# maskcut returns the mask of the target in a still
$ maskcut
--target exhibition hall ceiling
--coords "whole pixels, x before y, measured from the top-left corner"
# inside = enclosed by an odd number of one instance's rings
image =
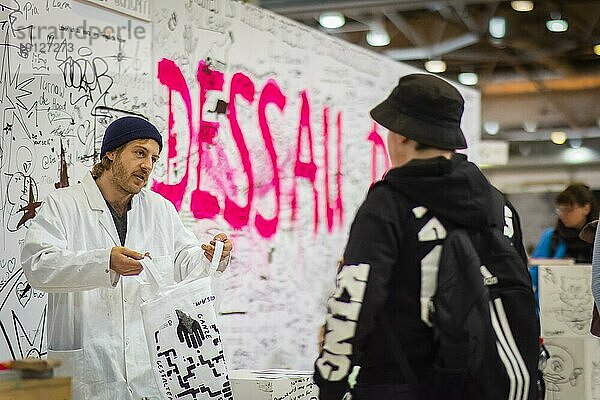
[[[513,142],[548,142],[553,131],[565,132],[567,138],[600,148],[600,124],[600,0],[542,0],[519,2],[488,0],[417,1],[411,0],[257,0],[258,5],[344,40],[391,58],[423,69],[428,61],[445,63],[445,71],[437,74],[454,81],[469,79],[482,92],[482,138],[504,139]],[[344,25],[337,28],[325,28],[319,22],[319,16],[340,13],[344,18]],[[372,46],[368,41],[380,41],[381,46]]]

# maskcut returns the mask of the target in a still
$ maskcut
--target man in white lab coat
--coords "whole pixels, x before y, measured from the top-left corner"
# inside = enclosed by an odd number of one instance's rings
[[[28,229],[21,255],[22,265],[31,287],[48,292],[48,356],[63,360],[63,369],[73,374],[73,399],[78,400],[121,400],[159,398],[152,372],[140,312],[140,284],[133,278],[144,270],[139,260],[148,257],[162,260],[163,274],[179,282],[195,268],[204,269],[202,275],[207,276],[217,240],[225,243],[218,270],[222,271],[228,265],[232,244],[224,233],[217,234],[209,244],[200,245],[194,234],[183,225],[174,206],[157,193],[144,189],[162,148],[162,137],[156,128],[144,119],[130,116],[116,119],[107,127],[101,150],[101,161],[77,185],[55,191],[49,195]]]

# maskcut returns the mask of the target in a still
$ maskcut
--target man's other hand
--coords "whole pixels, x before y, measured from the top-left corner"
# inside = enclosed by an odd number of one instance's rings
[[[210,241],[210,244],[201,244],[201,248],[204,250],[204,254],[208,260],[212,262],[212,258],[215,250],[215,241],[219,241],[223,242],[223,249],[220,261],[227,259],[229,257],[232,250],[232,244],[225,233],[220,233],[214,236],[213,240]]]
[[[138,275],[142,272],[143,268],[139,260],[143,259],[144,255],[128,248],[119,246],[111,248],[110,259],[110,269],[121,275],[126,276]]]

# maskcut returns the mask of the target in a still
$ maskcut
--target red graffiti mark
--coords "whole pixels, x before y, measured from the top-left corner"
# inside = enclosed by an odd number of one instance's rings
[[[314,232],[317,233],[319,217],[318,196],[318,192],[315,184],[316,178],[317,167],[314,161],[313,143],[312,132],[310,122],[310,107],[306,92],[302,90],[301,95],[302,102],[300,120],[298,128],[296,155],[292,193],[292,205],[291,203],[292,213],[291,218],[293,223],[296,221],[298,208],[297,197],[297,178],[301,177],[309,180],[312,185],[314,201]],[[303,132],[306,132],[308,143],[308,154],[309,162],[300,161],[301,156]]]
[[[267,105],[271,103],[277,106],[281,112],[284,110],[286,103],[286,98],[283,94],[274,80],[269,80],[265,85],[261,93],[258,110],[259,116],[259,124],[265,147],[271,161],[272,177],[271,181],[266,186],[273,189],[275,193],[275,215],[269,219],[264,218],[257,210],[255,218],[255,225],[260,235],[266,238],[270,237],[276,232],[279,219],[280,207],[280,198],[281,194],[277,155],[275,150],[270,128],[267,120],[266,113]]]
[[[378,180],[386,173],[390,166],[390,161],[387,152],[386,147],[382,138],[377,131],[377,124],[373,123],[372,129],[367,138],[368,140],[372,142],[371,157],[371,165],[372,179],[371,184],[375,183]],[[383,157],[384,165],[384,169],[383,173],[379,174],[377,164],[377,156],[379,153]]]
[[[246,206],[240,206],[227,195],[225,197],[225,202],[224,217],[234,229],[239,229],[248,225],[254,190],[254,181],[249,152],[244,139],[241,129],[237,120],[236,97],[239,94],[251,104],[254,99],[254,94],[255,90],[253,82],[245,75],[241,73],[237,73],[233,75],[230,86],[230,101],[227,114],[230,124],[232,135],[241,157],[242,165],[248,181],[247,196]]]
[[[173,92],[179,93],[186,107],[189,136],[190,138],[187,152],[185,172],[180,182],[175,184],[169,184],[167,176],[167,182],[165,183],[154,180],[152,186],[152,190],[156,191],[172,202],[179,212],[188,181],[189,157],[194,134],[192,124],[192,118],[191,99],[187,83],[177,64],[170,60],[166,59],[162,59],[158,64],[158,78],[161,83],[167,87],[169,91],[168,104],[168,144],[169,148],[168,153],[167,166],[177,155],[177,150],[175,146],[171,147],[176,141],[177,133],[173,131],[175,120],[173,109]]]
[[[324,161],[324,182],[325,190],[326,216],[328,232],[332,232],[334,223],[334,212],[337,211],[337,216],[340,228],[343,224],[343,207],[341,183],[341,144],[342,130],[341,126],[342,120],[341,112],[338,112],[336,120],[337,135],[336,142],[336,171],[335,175],[337,194],[335,201],[335,207],[331,206],[332,201],[330,197],[329,174],[329,108],[325,107],[323,110]]]
[[[221,91],[224,83],[224,77],[223,73],[210,69],[203,60],[198,63],[197,76],[200,90],[199,109],[199,132],[197,137],[198,151],[197,178],[196,188],[192,191],[190,205],[191,211],[195,218],[200,219],[205,218],[210,219],[220,213],[220,207],[217,197],[208,191],[201,189],[202,171],[202,167],[206,165],[205,159],[203,159],[207,144],[213,144],[220,125],[218,122],[206,121],[203,118],[207,92],[211,90]]]

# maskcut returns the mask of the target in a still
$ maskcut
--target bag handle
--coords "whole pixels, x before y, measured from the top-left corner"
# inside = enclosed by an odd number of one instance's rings
[[[139,261],[143,267],[143,271],[145,271],[145,276],[148,278],[149,282],[144,280],[138,275],[134,278],[142,285],[148,285],[153,286],[159,293],[164,284],[162,277],[156,269],[156,266],[152,259],[147,260],[143,259]]]
[[[224,242],[217,240],[215,240],[215,250],[213,254],[212,260],[208,268],[208,274],[213,275],[215,274],[219,266],[224,247]],[[190,272],[182,282],[192,281],[200,277],[201,274],[204,273],[204,269],[196,267]]]
[[[211,263],[210,268],[213,273],[218,269],[222,255],[224,247],[224,242],[217,240],[215,240],[215,250],[212,259]]]

